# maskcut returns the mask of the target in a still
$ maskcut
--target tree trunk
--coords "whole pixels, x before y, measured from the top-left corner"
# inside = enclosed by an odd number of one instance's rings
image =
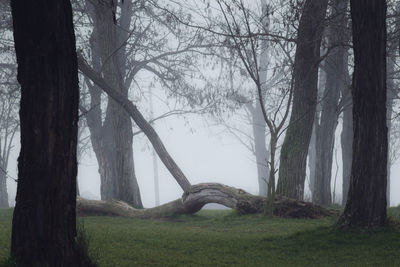
[[[328,0],[306,0],[303,9],[298,31],[297,46],[295,57],[294,72],[293,105],[289,124],[281,150],[278,187],[277,192],[291,198],[303,199],[304,193],[304,186],[306,171],[306,163],[310,139],[311,137],[317,98],[318,67],[320,59],[320,48],[321,38]]]
[[[315,184],[315,180],[316,154],[316,136],[317,118],[314,118],[314,123],[308,152],[308,157],[309,177],[309,186],[311,193],[311,197],[314,193]]]
[[[149,139],[158,155],[166,167],[184,191],[183,198],[155,208],[138,210],[125,203],[118,201],[100,201],[79,199],[78,211],[82,214],[92,214],[113,215],[144,218],[162,217],[173,214],[192,213],[196,212],[202,208],[206,203],[218,203],[228,207],[237,209],[241,214],[252,213],[259,213],[264,211],[265,198],[249,194],[242,190],[218,184],[202,184],[192,186],[178,166],[169,154],[155,131],[152,127],[143,117],[134,105],[116,89],[107,84],[105,80],[90,68],[81,55],[78,56],[79,69],[88,77],[124,108],[139,127]],[[322,216],[332,215],[336,213],[312,204],[280,196],[275,198],[274,207],[274,215],[285,217],[301,217],[314,218]]]
[[[21,132],[21,149],[18,161],[18,185],[12,225],[11,255],[16,258],[18,266],[80,266],[75,246],[76,226],[75,222],[76,202],[76,182],[77,168],[76,155],[79,91],[74,30],[72,20],[72,11],[70,2],[66,0],[44,1],[31,1],[11,0],[15,43],[18,66],[18,80],[21,85],[20,120]]]
[[[8,208],[9,206],[8,200],[7,185],[7,177],[5,172],[6,168],[4,168],[3,160],[0,156],[0,208]]]
[[[269,168],[268,164],[269,160],[269,152],[266,146],[266,126],[261,109],[259,101],[256,101],[255,108],[252,105],[248,108],[251,114],[252,118],[252,125],[254,141],[254,152],[256,160],[258,177],[259,193],[260,196],[267,196],[267,189],[269,178]]]
[[[387,151],[386,88],[386,0],[351,0],[351,9],[354,55],[354,69],[352,90],[353,102],[354,141],[353,146],[353,159],[349,193],[345,209],[339,221],[341,226],[359,226],[366,227],[383,226],[386,222],[386,199]]]
[[[324,92],[321,101],[321,118],[316,131],[316,150],[315,185],[313,193],[313,201],[318,204],[325,205],[329,205],[332,203],[331,192],[331,177],[336,126],[337,126],[339,113],[338,108],[339,97],[341,89],[346,86],[346,78],[343,71],[347,69],[346,54],[347,47],[340,45],[347,41],[347,39],[344,33],[347,26],[346,14],[348,0],[334,0],[332,7],[332,20],[328,30],[328,44],[331,46],[338,46],[331,51],[325,60],[326,83]]]
[[[387,58],[387,116],[388,138],[388,155],[390,150],[390,134],[392,123],[392,117],[394,100],[396,97],[396,90],[394,80],[395,69],[396,57],[395,58],[396,48],[397,44],[389,48],[389,54]],[[389,157],[388,157],[387,166],[387,189],[386,193],[387,201],[387,206],[390,206],[390,182],[391,166],[393,163]]]
[[[113,100],[109,98],[104,124],[101,126],[101,110],[95,111],[100,113],[95,119],[98,121],[90,124],[97,127],[91,129],[91,134],[93,134],[92,142],[99,165],[99,171],[101,179],[101,197],[106,200],[113,199],[121,200],[139,208],[143,207],[140,195],[140,191],[135,174],[132,143],[133,139],[132,123],[129,116],[123,108]],[[122,48],[118,50],[118,44],[124,42],[128,31],[118,30],[113,20],[116,8],[111,1],[95,1],[91,3],[95,12],[90,12],[94,22],[94,29],[92,37],[93,61],[93,65],[101,69],[104,77],[114,88],[118,88],[124,96],[128,96],[128,89],[125,85],[123,79],[125,72],[125,50]],[[129,28],[131,12],[129,12],[130,5],[130,1],[121,5],[121,23],[125,25],[118,26]],[[100,104],[100,96],[96,87],[91,90],[92,99],[91,102],[96,105]],[[97,62],[100,57],[101,63]],[[93,141],[97,138],[100,141]],[[98,103],[93,103],[94,101],[99,101]]]
[[[243,190],[216,183],[208,183],[204,184],[193,185],[182,197],[176,200],[157,207],[146,209],[136,209],[126,203],[119,201],[101,201],[78,198],[77,207],[77,213],[81,215],[106,215],[119,216],[133,218],[161,218],[179,214],[193,214],[200,210],[205,204],[212,203],[217,203],[236,210],[242,215],[247,214],[262,213],[264,209],[265,198],[258,196],[251,195]],[[298,201],[280,196],[277,196],[274,202],[274,215],[279,217],[300,218],[317,218],[329,216],[334,216],[338,214],[336,211],[323,208],[323,207],[307,202]]]
[[[190,189],[191,185],[190,183],[180,168],[169,154],[164,145],[152,126],[148,123],[133,103],[117,89],[109,85],[102,77],[91,68],[84,59],[82,55],[78,55],[79,69],[89,78],[119,104],[129,115],[148,138],[159,157],[171,174],[182,188],[185,193]]]
[[[353,131],[352,100],[350,88],[350,80],[348,71],[348,67],[343,71],[347,72],[344,74],[348,77],[347,80],[346,85],[342,90],[342,101],[343,117],[341,138],[342,158],[343,169],[342,170],[342,177],[343,181],[342,186],[342,203],[343,207],[346,204],[350,183],[351,168],[352,164],[353,146]],[[348,58],[348,51],[346,54],[346,58]]]

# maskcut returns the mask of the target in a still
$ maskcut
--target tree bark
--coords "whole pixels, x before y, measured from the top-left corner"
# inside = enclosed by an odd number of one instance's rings
[[[347,25],[346,14],[348,0],[335,0],[332,4],[332,21],[328,28],[328,45],[333,47],[338,46],[331,51],[325,60],[326,83],[324,92],[321,101],[321,114],[320,122],[316,124],[316,151],[315,184],[313,192],[313,202],[323,205],[331,205],[332,201],[331,192],[331,177],[336,126],[338,122],[339,108],[339,98],[341,89],[346,86],[346,77],[344,72],[347,68],[346,54],[347,49],[343,44],[347,41],[346,30]]]
[[[82,55],[78,55],[79,68],[85,76],[89,78],[102,89],[112,98],[121,105],[147,137],[152,144],[159,157],[171,174],[182,188],[185,193],[190,189],[191,185],[186,177],[170,155],[169,154],[164,145],[152,126],[147,122],[143,116],[132,102],[118,90],[110,85],[97,73],[87,64]]]
[[[102,124],[101,111],[100,107],[92,112],[98,115],[88,116],[88,120],[96,120],[88,124],[92,135],[93,134],[92,142],[98,162],[101,181],[101,197],[106,200],[115,199],[121,200],[139,208],[143,207],[141,199],[140,192],[135,173],[132,143],[133,145],[133,136],[132,123],[130,117],[122,107],[112,99],[109,99],[106,112],[106,116]],[[125,85],[123,78],[125,74],[125,50],[123,47],[118,49],[119,44],[126,40],[132,14],[130,1],[121,4],[121,15],[119,27],[126,27],[118,31],[113,19],[116,7],[112,1],[92,1],[90,5],[93,9],[90,14],[94,22],[94,28],[91,39],[92,43],[92,57],[93,65],[96,70],[102,70],[104,79],[115,88],[117,88],[124,96],[128,96],[128,89]],[[90,89],[92,105],[97,105],[101,102],[99,91],[97,88]]]
[[[76,205],[76,181],[77,169],[76,154],[79,92],[75,42],[71,4],[66,0],[46,1],[42,0],[34,1],[11,0],[14,31],[14,37],[18,66],[18,80],[21,85],[20,120],[21,130],[21,149],[18,161],[18,185],[12,225],[11,255],[16,258],[18,266],[80,266],[75,245],[76,227],[75,223]]]
[[[291,198],[303,199],[304,193],[304,186],[306,171],[306,164],[308,149],[312,131],[317,98],[318,67],[320,59],[320,49],[321,37],[324,26],[324,22],[328,0],[306,0],[304,4],[303,10],[299,25],[295,58],[294,71],[293,105],[289,124],[281,150],[278,187],[277,192]]]
[[[119,201],[101,201],[78,198],[77,207],[77,213],[81,215],[98,215],[119,216],[133,218],[161,218],[179,214],[193,214],[200,210],[205,204],[212,203],[217,203],[236,210],[242,215],[247,214],[261,213],[264,211],[265,197],[251,195],[243,190],[216,183],[206,183],[192,186],[189,191],[185,192],[182,197],[176,200],[157,207],[146,209],[136,209],[126,203]],[[300,218],[316,218],[339,215],[336,211],[326,209],[308,202],[298,201],[280,196],[277,196],[274,202],[274,215],[279,217]]]
[[[351,9],[354,55],[354,69],[352,90],[353,104],[354,139],[353,146],[353,158],[349,193],[345,209],[339,221],[340,225],[348,227],[358,226],[365,227],[383,226],[386,222],[386,193],[387,155],[388,151],[386,117],[386,0],[351,0]]]

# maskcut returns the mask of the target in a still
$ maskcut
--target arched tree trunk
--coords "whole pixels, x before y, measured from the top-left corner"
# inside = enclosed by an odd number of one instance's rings
[[[243,190],[216,183],[206,183],[192,186],[189,191],[184,193],[182,197],[176,200],[157,207],[146,209],[136,209],[126,203],[119,201],[107,201],[89,200],[78,197],[77,208],[77,213],[81,215],[106,215],[127,217],[134,218],[160,218],[178,214],[192,214],[197,212],[205,205],[209,203],[217,203],[236,210],[240,214],[246,214],[263,213],[266,198],[249,194]],[[315,218],[339,215],[336,211],[327,209],[314,204],[278,196],[274,202],[274,215],[279,217],[302,218]]]

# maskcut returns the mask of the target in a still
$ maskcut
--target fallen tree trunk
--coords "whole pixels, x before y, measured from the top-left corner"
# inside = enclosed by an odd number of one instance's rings
[[[200,210],[205,204],[212,203],[217,203],[236,210],[240,214],[246,214],[263,213],[264,209],[264,203],[266,203],[266,198],[249,194],[243,190],[216,183],[207,183],[201,184],[193,185],[181,198],[157,207],[146,209],[136,209],[124,202],[120,201],[111,201],[89,200],[78,197],[77,204],[77,213],[82,216],[87,215],[97,215],[118,216],[134,218],[160,218],[178,214],[193,214]],[[280,196],[275,197],[274,216],[293,218],[316,218],[339,215],[337,211],[327,209],[309,202],[299,201]]]
[[[111,86],[97,73],[87,64],[82,55],[78,53],[78,65],[83,74],[93,81],[97,85],[124,108],[130,116],[149,139],[158,155],[166,167],[184,191],[184,193],[181,198],[163,205],[154,208],[144,209],[136,209],[124,202],[120,201],[107,201],[89,200],[81,198],[77,198],[77,211],[79,215],[107,215],[128,217],[135,218],[160,218],[175,214],[193,214],[200,210],[205,204],[212,203],[217,203],[236,210],[240,214],[262,213],[266,204],[266,198],[249,194],[243,190],[216,183],[208,183],[195,185],[191,185],[189,181],[169,154],[158,135],[153,128],[144,118],[135,105],[124,96],[115,88]],[[279,196],[275,197],[273,214],[281,217],[304,218],[315,218],[335,215],[335,212],[310,203]]]

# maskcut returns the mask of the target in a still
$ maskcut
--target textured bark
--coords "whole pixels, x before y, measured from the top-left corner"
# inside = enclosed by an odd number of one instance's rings
[[[182,188],[185,193],[190,189],[191,185],[186,177],[170,155],[169,154],[164,145],[152,126],[147,122],[136,106],[115,88],[111,86],[97,73],[89,66],[81,55],[78,55],[79,68],[85,76],[89,78],[103,90],[112,98],[121,105],[147,137],[152,144],[159,157],[171,174]]]
[[[12,227],[11,255],[16,258],[18,266],[79,266],[75,245],[76,183],[77,168],[76,155],[79,91],[74,30],[72,20],[72,9],[69,1],[65,0],[44,1],[44,0],[33,1],[11,0],[14,31],[14,37],[18,66],[18,80],[21,85],[20,120],[21,134],[21,149],[18,161],[18,185]]]
[[[133,141],[132,122],[129,116],[126,112],[118,103],[109,98],[104,123],[102,123],[100,106],[93,111],[94,115],[88,115],[88,120],[93,120],[88,124],[92,136],[92,142],[98,162],[101,181],[101,197],[106,200],[115,199],[124,201],[136,207],[142,208],[140,192],[135,174],[132,143]],[[91,39],[92,47],[92,61],[93,65],[96,70],[102,70],[103,77],[109,84],[116,88],[127,98],[128,93],[128,89],[123,80],[125,73],[125,49],[121,47],[118,51],[119,44],[125,41],[128,33],[122,29],[129,29],[130,20],[132,15],[130,0],[121,5],[120,31],[113,21],[116,7],[112,1],[93,1],[90,6],[93,8],[90,13],[94,23],[94,28]],[[100,94],[98,88],[95,87],[90,89],[91,97],[91,106],[99,105],[100,101]]]
[[[323,205],[329,205],[332,203],[331,190],[331,177],[336,127],[338,123],[339,107],[338,108],[340,92],[346,85],[346,78],[345,71],[348,67],[346,59],[347,48],[344,46],[338,46],[331,51],[325,60],[326,83],[324,92],[321,101],[321,109],[320,122],[316,124],[316,151],[315,184],[313,192],[313,202]],[[347,42],[346,30],[347,24],[346,13],[348,0],[335,0],[332,4],[332,18],[331,23],[328,29],[328,45],[335,46]]]
[[[289,197],[299,199],[303,199],[307,155],[312,131],[317,98],[318,67],[320,59],[320,48],[321,38],[328,0],[306,0],[303,9],[298,31],[296,52],[295,57],[294,72],[293,105],[289,124],[281,150],[278,187],[277,188],[277,193]]]
[[[78,198],[77,205],[77,213],[81,215],[106,215],[127,217],[134,218],[160,218],[178,214],[193,214],[200,210],[205,204],[212,203],[217,203],[233,209],[237,210],[239,214],[247,214],[262,213],[264,210],[265,198],[252,195],[242,190],[220,184],[211,183],[203,184],[193,185],[188,192],[185,192],[182,197],[176,200],[154,208],[144,209],[136,209],[125,203],[120,201],[100,201]],[[336,216],[337,212],[306,202],[298,201],[280,196],[275,198],[274,205],[274,215],[281,217],[298,218],[318,218],[328,216]]]
[[[355,226],[369,227],[382,226],[386,223],[386,186],[387,164],[387,153],[386,96],[386,0],[351,0],[351,9],[354,55],[354,69],[352,90],[353,104],[353,119],[354,127],[353,158],[349,194],[344,212],[339,220],[339,224],[350,227]]]

